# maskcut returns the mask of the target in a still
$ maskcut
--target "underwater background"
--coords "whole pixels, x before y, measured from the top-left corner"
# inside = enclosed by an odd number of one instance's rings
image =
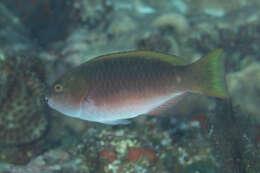
[[[2,0],[0,4],[0,173],[187,173],[260,173],[260,25],[260,0],[141,0]],[[44,95],[47,87],[53,83],[60,75],[72,68],[97,56],[109,53],[133,50],[149,50],[177,55],[188,61],[193,62],[219,48],[222,48],[226,63],[226,79],[230,98],[223,100],[203,95],[191,94],[175,106],[173,110],[162,116],[142,116],[132,119],[129,125],[110,126],[67,117],[49,108],[44,101]]]

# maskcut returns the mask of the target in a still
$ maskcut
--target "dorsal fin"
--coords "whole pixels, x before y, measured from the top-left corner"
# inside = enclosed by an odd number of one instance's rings
[[[174,97],[163,104],[147,113],[147,114],[152,115],[160,115],[162,114],[167,110],[172,107],[177,103],[184,97],[189,93],[184,92],[186,93],[182,93],[179,95]]]
[[[163,61],[171,64],[175,66],[178,65],[186,65],[187,63],[183,58],[173,55],[163,54],[165,53],[160,53],[156,52],[139,50],[140,51],[133,51],[125,52],[113,53],[101,56],[99,56],[87,62],[90,63],[95,62],[104,59],[109,59],[122,58],[133,57],[137,57],[149,59],[154,59]]]

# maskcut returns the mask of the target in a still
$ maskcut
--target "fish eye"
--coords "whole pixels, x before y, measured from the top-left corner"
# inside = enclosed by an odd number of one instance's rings
[[[56,84],[54,87],[55,92],[59,93],[63,91],[63,86],[60,84]]]

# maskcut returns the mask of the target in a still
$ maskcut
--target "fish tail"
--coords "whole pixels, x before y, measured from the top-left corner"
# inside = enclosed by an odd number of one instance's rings
[[[189,68],[190,74],[191,74],[191,78],[195,83],[194,87],[195,85],[194,91],[197,92],[221,98],[227,98],[228,94],[226,84],[225,77],[224,58],[221,57],[222,49],[218,49],[213,52],[207,56],[203,58],[192,64]]]

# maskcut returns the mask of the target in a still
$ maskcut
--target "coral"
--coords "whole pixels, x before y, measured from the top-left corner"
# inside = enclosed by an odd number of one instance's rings
[[[260,24],[259,22],[260,14],[256,7],[249,6],[233,12],[218,20],[213,20],[210,22],[206,20],[202,20],[194,21],[191,29],[193,32],[188,35],[183,43],[188,47],[196,50],[196,52],[200,52],[204,53],[209,52],[218,48],[224,49],[224,53],[223,56],[226,57],[226,66],[227,72],[240,70],[244,64],[249,58],[251,62],[259,59],[259,47],[260,35],[259,28]],[[245,20],[240,20],[242,18]]]
[[[236,173],[253,172],[258,172],[259,168],[259,160],[259,150],[254,143],[255,138],[257,131],[257,127],[256,122],[253,117],[243,112],[237,107],[232,105],[231,100],[220,100],[217,102],[217,106],[215,110],[209,117],[210,122],[214,128],[209,135],[209,139],[212,145],[212,149],[215,156],[215,162],[217,163],[220,172],[231,173],[238,172]]]
[[[114,9],[114,6],[111,4],[114,2],[99,0],[94,0],[96,1],[90,0],[81,0],[79,1],[75,1],[74,5],[78,10],[80,15],[81,21],[87,25],[89,29],[96,29],[102,27],[104,27],[109,21],[110,16]]]
[[[189,121],[185,124],[177,120],[181,127],[185,128],[183,131],[188,135],[184,135],[180,138],[170,135],[172,129],[174,129],[176,125],[172,124],[170,125],[160,124],[161,119],[167,119],[164,121],[170,121],[167,117],[153,118],[145,116],[133,120],[132,124],[127,126],[111,127],[112,126],[93,125],[93,123],[85,123],[88,128],[82,137],[81,143],[69,150],[74,154],[72,155],[85,158],[86,162],[92,166],[90,170],[100,173],[112,173],[127,172],[131,173],[138,172],[149,172],[153,173],[158,172],[163,172],[167,173],[174,172],[182,172],[183,168],[197,162],[204,161],[210,164],[215,165],[211,160],[212,157],[210,147],[204,135],[207,133],[201,133],[199,125],[193,125],[195,121],[201,121],[203,124],[204,118],[195,118]],[[165,125],[165,129],[160,128]],[[141,129],[140,126],[146,127]]]
[[[136,28],[136,24],[134,20],[132,18],[125,14],[116,14],[112,16],[112,20],[110,24],[108,29],[108,33],[109,33],[113,36],[122,35],[126,33],[128,33],[135,30]]]
[[[194,163],[186,167],[183,172],[186,173],[191,173],[195,172],[204,173],[217,173],[217,169],[216,166],[211,163],[200,161],[195,163]]]
[[[19,22],[21,22],[28,32],[31,39],[36,40],[38,44],[44,47],[47,47],[53,42],[61,40],[67,36],[69,30],[73,27],[75,27],[77,19],[76,10],[72,5],[74,1],[62,1],[40,0],[35,1],[27,0],[16,0],[15,2],[7,1],[2,2],[12,13],[19,17]],[[74,26],[70,25],[74,22]],[[59,14],[62,12],[62,15]]]
[[[37,64],[35,60],[24,57],[6,57],[4,61],[0,61],[0,77],[1,81],[0,86],[1,91],[0,104],[1,102],[0,109],[1,109],[0,116],[0,137],[1,139],[0,144],[5,145],[19,145],[32,142],[33,141],[40,138],[44,133],[47,128],[48,123],[47,118],[44,112],[44,105],[41,104],[41,98],[43,91],[43,85],[40,80],[40,76],[39,76],[32,71],[39,71],[38,75],[42,73],[39,64]]]
[[[197,114],[197,115],[192,116],[191,120],[194,122],[199,122],[200,127],[202,127],[202,129],[210,129],[210,125],[207,120],[207,117],[206,116],[202,114],[201,116],[201,114]]]
[[[251,114],[259,121],[260,121],[260,110],[259,106],[260,100],[260,82],[259,84],[260,78],[260,64],[258,63],[252,63],[245,68],[238,72],[230,73],[227,77],[228,86],[230,94],[232,98],[233,102],[234,105],[238,105],[245,111]]]
[[[239,0],[237,4],[233,5],[236,0],[231,0],[226,7],[227,2],[214,0],[210,4],[204,0],[177,0],[173,2],[152,0],[148,1],[73,0],[67,1],[35,0],[15,0],[14,2],[6,0],[0,2],[0,146],[0,161],[9,163],[0,163],[0,172],[8,172],[19,173],[24,172],[55,173],[59,172],[68,173],[74,172],[83,173],[93,172],[102,173],[138,173],[205,172],[211,173],[220,172],[257,172],[259,160],[259,126],[257,121],[253,122],[260,115],[257,107],[259,91],[258,83],[259,65],[246,66],[251,63],[259,60],[260,20],[259,6],[247,6]],[[223,55],[227,57],[227,71],[232,72],[228,77],[228,82],[233,104],[242,107],[237,112],[230,114],[228,109],[222,109],[217,99],[195,95],[188,96],[165,115],[159,117],[141,116],[132,120],[132,123],[126,126],[107,126],[69,118],[52,111],[51,122],[47,118],[46,109],[39,103],[43,92],[43,82],[50,83],[70,67],[81,64],[93,57],[111,52],[144,49],[179,55],[189,62],[198,58],[217,48],[224,48]],[[47,80],[43,77],[45,73],[45,67],[48,71]],[[37,62],[38,57],[48,63]],[[251,142],[255,142],[258,148]],[[16,56],[22,54],[26,56]]]
[[[154,31],[145,33],[142,37],[137,39],[136,41],[137,49],[149,50],[153,51],[164,52],[175,52],[175,54],[178,54],[179,52],[179,47],[174,37],[170,37],[170,34],[161,30],[156,30]]]
[[[116,160],[116,154],[114,150],[104,150],[99,153],[99,157],[102,159],[108,159],[110,163],[111,162],[112,162]]]
[[[191,3],[193,8],[192,10],[194,10],[194,8],[197,8],[197,10],[201,10],[205,13],[216,16],[221,16],[225,14],[226,13],[230,12],[230,11],[238,9],[246,5],[248,5],[249,4],[244,2],[246,1],[240,0],[232,0],[228,1],[222,0],[213,0],[209,2],[210,1],[204,0],[186,0],[187,3]]]
[[[6,52],[11,53],[15,53],[24,51],[29,49],[30,48],[34,47],[32,42],[30,42],[29,37],[29,33],[26,28],[26,27],[14,13],[4,5],[2,0],[0,3],[0,39],[1,49]],[[5,2],[10,2],[8,1],[3,1]]]
[[[138,161],[141,157],[147,157],[149,161],[154,162],[157,160],[156,155],[154,151],[148,149],[134,148],[129,148],[128,151],[128,158],[129,162],[134,162]]]
[[[184,35],[188,33],[190,28],[188,21],[184,16],[179,14],[173,13],[167,13],[169,14],[164,14],[156,18],[152,23],[154,27],[172,27],[174,31],[176,31],[178,35]]]
[[[10,164],[0,164],[0,172],[25,173],[23,172],[30,173],[58,173],[56,172],[69,173],[73,172],[82,173],[90,173],[89,168],[89,167],[84,161],[79,158],[74,157],[68,153],[63,151],[57,150],[50,150],[42,155],[35,158],[31,160],[28,164],[21,166],[14,165]]]

